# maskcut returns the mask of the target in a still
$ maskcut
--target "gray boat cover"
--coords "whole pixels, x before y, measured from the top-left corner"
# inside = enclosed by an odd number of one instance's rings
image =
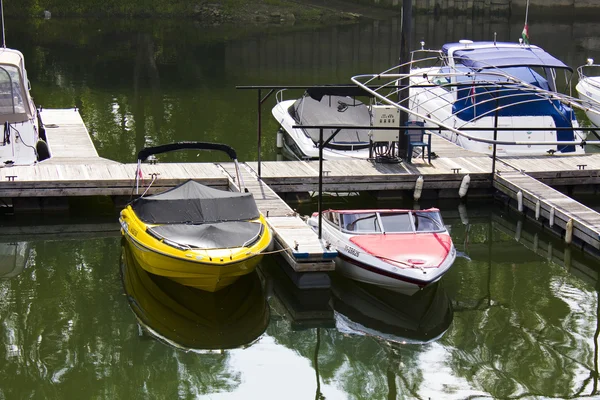
[[[319,102],[308,95],[300,98],[291,106],[289,112],[298,124],[315,126],[326,125],[371,126],[371,119],[369,111],[366,105],[360,101],[348,97],[324,95]],[[370,145],[369,130],[365,129],[348,128],[340,130],[328,147],[349,149],[360,149]],[[319,143],[319,129],[304,129],[315,143]],[[323,129],[323,141],[327,140],[336,131],[333,129]]]
[[[248,246],[256,241],[262,232],[262,224],[258,222],[238,221],[234,222],[223,222],[214,224],[188,225],[187,224],[177,225],[170,224],[157,226],[152,228],[148,228],[148,232],[156,237],[177,243],[177,244],[197,249],[219,249],[241,247]]]
[[[229,192],[211,188],[190,180],[181,185],[159,194],[146,197],[141,197],[133,201],[132,207],[137,216],[144,222],[148,224],[196,224],[213,223],[229,221],[248,221],[259,217],[259,212],[252,194],[248,193]]]

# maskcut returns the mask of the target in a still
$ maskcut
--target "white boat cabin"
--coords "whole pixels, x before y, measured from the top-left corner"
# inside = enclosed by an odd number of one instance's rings
[[[35,107],[29,92],[30,88],[24,64],[24,59],[22,53],[14,49],[2,48],[0,50],[0,122],[5,123],[24,122],[32,119],[35,114]]]

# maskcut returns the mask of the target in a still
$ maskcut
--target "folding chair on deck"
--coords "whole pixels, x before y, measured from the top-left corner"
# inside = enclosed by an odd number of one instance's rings
[[[425,149],[427,149],[428,163],[431,163],[431,134],[425,132],[424,126],[424,122],[420,121],[407,121],[408,130],[407,128],[404,134],[408,136],[408,149],[407,162],[410,163],[412,158],[414,148],[422,148],[421,154],[424,161],[425,157]],[[428,135],[427,141],[425,141],[424,135]]]

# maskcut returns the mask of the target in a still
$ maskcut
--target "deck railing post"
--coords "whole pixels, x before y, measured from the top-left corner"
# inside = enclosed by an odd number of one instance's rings
[[[322,236],[322,196],[323,174],[323,128],[319,128],[319,180],[318,185],[319,189],[318,198],[318,239],[321,240]]]
[[[492,181],[496,170],[495,168],[496,158],[496,148],[497,144],[496,144],[498,128],[499,106],[499,102],[497,96],[496,99],[496,106],[494,124],[494,135],[493,137],[494,141],[493,145],[492,166]]]
[[[399,103],[405,107],[409,108],[409,90],[410,80],[407,78],[410,73],[410,62],[412,35],[412,0],[403,0],[402,13],[402,19],[400,45],[400,64],[399,73],[406,76],[399,81],[400,86],[398,94],[399,96]],[[408,113],[400,110],[399,127],[398,156],[405,159],[408,159],[408,135],[405,134],[406,130],[402,128],[408,126]],[[391,155],[393,157],[393,146]]]
[[[258,104],[257,102],[258,108],[258,130],[257,134],[258,138],[257,139],[258,155],[257,160],[258,158],[258,178],[261,179],[261,138],[262,134],[261,119],[262,111],[261,113],[262,106],[261,89],[258,89]]]

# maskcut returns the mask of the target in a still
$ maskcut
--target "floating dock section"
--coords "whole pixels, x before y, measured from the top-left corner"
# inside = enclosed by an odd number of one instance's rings
[[[550,227],[556,226],[564,230],[565,240],[569,243],[575,238],[581,241],[582,246],[589,246],[600,252],[600,214],[562,193],[522,172],[506,172],[494,175],[494,187],[517,202],[517,208],[524,213],[526,209],[537,220],[545,220]]]

